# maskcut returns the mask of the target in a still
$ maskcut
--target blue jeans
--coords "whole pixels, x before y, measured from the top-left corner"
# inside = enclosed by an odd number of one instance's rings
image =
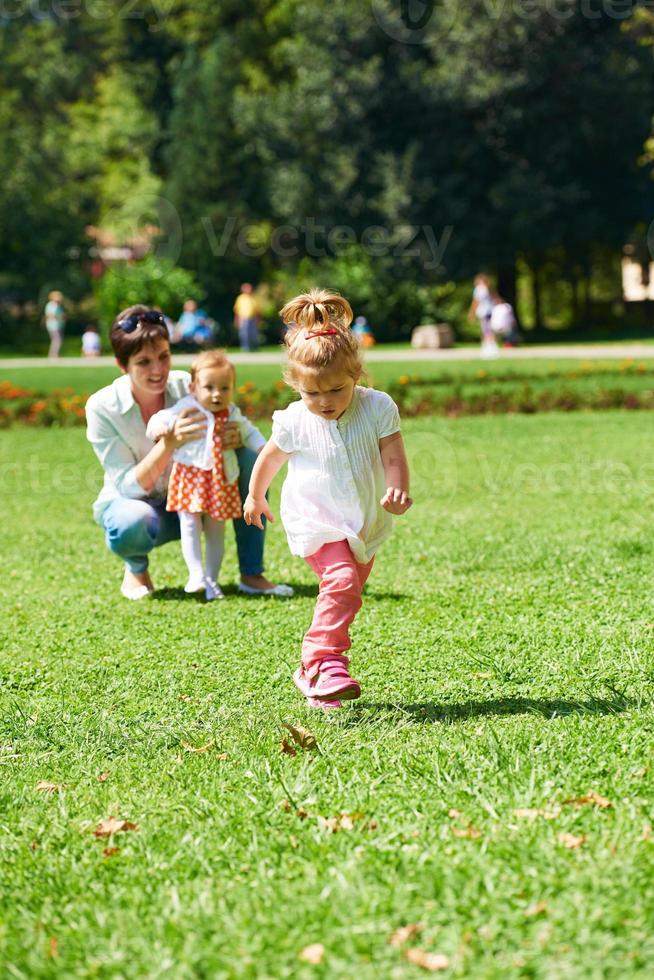
[[[240,320],[239,329],[240,346],[243,351],[257,351],[258,347],[258,336],[257,321],[254,317]]]
[[[146,572],[149,562],[148,553],[154,548],[180,538],[179,520],[177,513],[165,511],[165,502],[154,503],[147,500],[118,497],[111,502],[102,515],[102,523],[108,548],[125,562],[130,571],[137,573]],[[233,520],[241,576],[261,575],[263,571],[264,532],[252,525],[247,526],[243,518]],[[257,454],[250,449],[242,448],[237,451],[240,469],[239,488],[242,500],[247,496],[250,476]]]

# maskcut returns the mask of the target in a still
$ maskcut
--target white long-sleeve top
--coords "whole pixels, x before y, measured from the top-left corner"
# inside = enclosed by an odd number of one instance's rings
[[[386,489],[379,440],[401,430],[398,408],[388,394],[356,385],[351,405],[338,420],[328,420],[311,412],[302,401],[294,402],[284,410],[274,412],[272,438],[279,449],[290,454],[287,476],[282,488],[280,512],[291,552],[303,557],[313,554],[324,544],[346,539],[357,561],[366,564],[392,531],[392,517],[379,503]]]
[[[146,433],[150,439],[163,426],[168,432],[172,428],[178,415],[186,408],[191,408],[202,413],[207,420],[207,428],[205,436],[187,443],[175,450],[172,460],[204,470],[212,470],[212,452],[215,418],[212,412],[202,407],[192,395],[187,395],[171,407],[156,413],[148,422]],[[230,403],[228,421],[237,423],[243,445],[258,452],[265,444],[265,439],[259,431],[241,412],[235,404]],[[226,482],[230,484],[237,480],[239,473],[238,459],[233,449],[223,449],[223,465]]]
[[[146,428],[139,406],[134,399],[129,376],[124,374],[105,387],[91,395],[86,404],[87,436],[104,470],[104,483],[100,493],[93,506],[94,519],[100,524],[105,510],[114,499],[120,496],[135,499],[147,499],[153,502],[164,502],[172,463],[166,467],[150,492],[146,493],[136,478],[135,471],[137,466],[153,447],[153,441],[146,436]],[[169,375],[165,392],[165,406],[170,407],[187,393],[191,377],[187,372],[174,370]]]

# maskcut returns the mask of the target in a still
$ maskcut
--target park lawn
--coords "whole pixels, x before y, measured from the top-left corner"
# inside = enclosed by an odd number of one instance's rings
[[[425,972],[404,957],[414,947],[449,957],[448,977],[650,977],[654,956],[653,714],[654,653],[652,424],[648,414],[608,413],[410,420],[404,423],[416,501],[380,554],[353,632],[353,671],[363,684],[363,698],[327,718],[304,707],[290,680],[317,589],[307,565],[289,555],[280,523],[269,529],[269,572],[298,586],[294,600],[249,600],[234,591],[236,568],[231,541],[222,577],[227,600],[209,605],[183,595],[184,566],[174,543],[155,555],[152,568],[159,590],[153,599],[132,605],[118,596],[119,569],[88,512],[100,479],[82,430],[10,429],[0,439],[5,587],[0,597],[0,977],[73,977],[245,977],[414,978]],[[316,750],[282,753],[283,722],[307,727],[318,741]],[[110,814],[139,828],[96,840],[93,830]],[[401,946],[387,941],[400,926],[422,924],[422,930]],[[311,943],[324,944],[322,964],[310,966],[298,954]],[[38,790],[40,780],[60,787],[51,793]]]
[[[366,367],[370,380],[376,387],[383,388],[403,377],[433,379],[444,391],[449,387],[452,391],[464,388],[467,395],[471,388],[488,388],[490,384],[519,385],[527,378],[537,389],[550,386],[553,378],[577,374],[576,386],[586,378],[590,384],[595,384],[597,372],[606,373],[612,381],[637,390],[652,386],[652,376],[648,374],[654,365],[648,360],[634,362],[630,359],[619,360],[531,359],[512,361],[500,358],[492,361],[403,361],[398,351],[398,361],[369,362]],[[49,366],[0,368],[0,379],[44,393],[63,388],[72,388],[75,393],[88,394],[113,381],[120,374],[115,367],[82,364],[78,367],[53,365]],[[237,365],[237,386],[250,382],[262,389],[268,388],[282,377],[281,358],[279,365],[250,363]],[[633,370],[634,366],[643,368],[644,377],[620,376],[621,369],[626,368]],[[173,359],[173,365],[187,370],[189,361]]]

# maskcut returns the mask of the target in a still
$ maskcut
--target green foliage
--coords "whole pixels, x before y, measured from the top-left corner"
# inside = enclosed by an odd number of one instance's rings
[[[94,287],[99,320],[104,331],[108,330],[117,313],[128,306],[138,303],[161,309],[175,320],[180,315],[184,300],[192,298],[199,302],[205,295],[192,273],[165,260],[150,255],[137,262],[119,262],[112,264]]]
[[[592,301],[620,293],[616,256],[635,227],[642,250],[654,203],[649,144],[654,88],[650,64],[654,19],[641,8],[619,18],[600,8],[590,16],[573,0],[530,6],[529,16],[515,5],[483,2],[432,4],[419,44],[397,35],[398,3],[349,0],[255,0],[245,9],[233,0],[200,0],[102,18],[89,7],[57,21],[23,12],[2,22],[0,41],[0,293],[40,302],[46,281],[78,300],[89,287],[89,226],[111,233],[119,246],[141,237],[146,225],[158,226],[168,235],[164,211],[180,223],[169,259],[194,272],[213,313],[225,314],[243,278],[276,286],[314,273],[342,286],[383,337],[405,337],[412,326],[426,319],[447,318],[461,328],[467,300],[456,289],[482,267],[499,276],[510,300],[516,293],[530,326],[589,323]],[[303,230],[309,222],[351,235],[349,246],[312,249]],[[300,234],[292,254],[273,243],[284,225]],[[365,237],[373,227],[384,229],[386,250],[365,249]],[[415,232],[415,245],[400,247],[407,230]],[[435,259],[428,235],[445,246]]]

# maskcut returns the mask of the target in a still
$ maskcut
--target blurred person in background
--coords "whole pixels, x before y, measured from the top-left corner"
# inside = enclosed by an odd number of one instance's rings
[[[256,351],[258,347],[258,327],[260,319],[260,311],[258,302],[253,293],[252,283],[242,283],[241,291],[234,304],[234,324],[238,331],[241,350],[246,351]]]
[[[97,325],[92,323],[87,325],[82,336],[82,356],[88,358],[98,357],[101,353],[101,341],[98,330]]]
[[[365,316],[358,316],[353,322],[352,331],[360,347],[367,348],[374,346],[375,340],[372,330]]]
[[[493,307],[490,282],[486,274],[480,273],[475,276],[472,302],[468,314],[468,319],[472,320],[476,317],[479,321],[481,337],[481,356],[485,358],[497,357],[499,352],[491,324],[491,318]]]
[[[48,357],[53,358],[58,358],[60,354],[64,334],[66,319],[65,310],[63,304],[63,294],[57,290],[53,290],[48,295],[48,301],[45,306],[44,313],[44,322],[50,338],[50,343]]]

